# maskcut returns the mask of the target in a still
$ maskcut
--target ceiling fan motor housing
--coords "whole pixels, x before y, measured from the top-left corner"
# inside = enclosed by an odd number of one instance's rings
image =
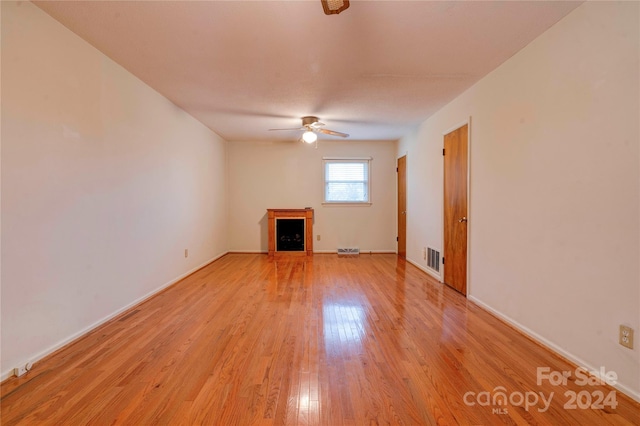
[[[315,123],[319,122],[319,121],[318,117],[312,116],[307,116],[302,118],[302,123],[304,127],[309,126]]]

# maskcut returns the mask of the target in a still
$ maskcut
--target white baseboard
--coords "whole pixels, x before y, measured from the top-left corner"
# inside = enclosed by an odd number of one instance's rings
[[[267,254],[269,251],[255,250],[237,250],[229,250],[228,253],[233,254],[235,253],[240,254]],[[377,254],[394,254],[397,252],[393,249],[388,250],[360,250],[360,254],[366,254],[370,253]],[[333,254],[337,253],[337,248],[332,250],[314,250],[313,253],[324,254]]]
[[[442,277],[441,275],[436,273],[436,272],[422,266],[418,263],[407,257],[405,260],[409,263],[426,273],[442,283]]]
[[[519,331],[531,338],[541,345],[558,354],[577,365],[587,370],[595,376],[603,380],[605,379],[600,376],[599,367],[595,367],[586,362],[582,359],[569,352],[525,326],[505,315],[473,296],[469,295],[467,299],[514,327]],[[640,402],[640,392],[635,391],[624,384],[618,382],[613,387],[636,401]]]
[[[93,330],[131,308],[139,304],[152,297],[159,292],[179,281],[227,254],[226,251],[216,256],[155,289],[121,308],[68,337],[58,342],[37,354],[30,357],[20,365],[24,365],[28,361],[34,364],[45,357],[76,340]],[[0,382],[14,376],[14,367],[3,372],[0,376]]]
[[[366,254],[372,253],[375,254],[394,254],[397,252],[393,249],[387,250],[367,250],[361,249],[360,252],[361,255]],[[337,249],[332,249],[334,250],[316,250],[312,251],[315,253],[322,254],[335,254],[337,253]]]
[[[366,254],[370,253],[377,254],[394,254],[396,253],[395,249],[390,249],[388,250],[360,250],[360,254]],[[253,250],[237,250],[228,250],[230,254],[236,253],[241,254],[265,254],[269,251]],[[314,250],[313,253],[324,254],[333,254],[337,253],[337,249],[327,250]]]

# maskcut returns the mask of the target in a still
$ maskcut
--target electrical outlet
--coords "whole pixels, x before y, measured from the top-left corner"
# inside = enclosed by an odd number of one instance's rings
[[[184,257],[187,258],[188,256],[188,249],[185,249],[184,252]]]
[[[630,349],[633,349],[633,334],[634,330],[630,327],[622,325],[620,325],[619,340],[620,345],[624,346]]]
[[[426,260],[427,256],[427,248],[425,247],[423,247],[423,259]]]
[[[321,236],[319,233],[317,236],[317,241],[320,241],[321,240]]]
[[[32,363],[31,362],[27,362],[25,365],[18,367],[14,368],[14,374],[18,377],[20,377],[27,373],[31,368],[32,367]]]

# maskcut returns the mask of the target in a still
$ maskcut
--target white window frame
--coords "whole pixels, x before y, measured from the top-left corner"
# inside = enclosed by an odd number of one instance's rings
[[[322,183],[322,195],[323,205],[328,206],[338,206],[342,205],[355,206],[368,206],[372,205],[372,172],[371,174],[373,157],[323,157],[322,166],[322,172],[323,176]],[[367,163],[367,179],[366,183],[367,187],[367,201],[330,201],[326,200],[326,187],[327,183],[326,178],[326,167],[327,163]]]

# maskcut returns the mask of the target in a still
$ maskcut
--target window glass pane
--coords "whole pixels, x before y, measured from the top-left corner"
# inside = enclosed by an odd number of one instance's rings
[[[332,181],[336,180],[341,181],[365,181],[367,178],[366,167],[366,163],[327,163],[326,173],[325,177],[327,181]]]
[[[368,187],[368,161],[350,161],[346,160],[329,160],[325,161],[325,201],[330,202],[369,202]]]
[[[327,182],[326,187],[326,194],[325,199],[328,201],[358,201],[360,202],[367,201],[366,190],[366,184],[359,182]]]

